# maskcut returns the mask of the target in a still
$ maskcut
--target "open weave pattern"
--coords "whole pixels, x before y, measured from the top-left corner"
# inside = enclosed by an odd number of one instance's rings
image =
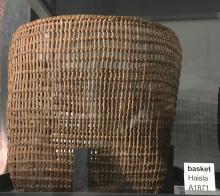
[[[75,16],[61,16],[35,21],[21,27],[14,33],[10,50],[9,63],[8,131],[9,137],[9,155],[8,165],[15,188],[19,191],[72,191],[73,174],[73,150],[77,147],[90,147],[94,149],[92,156],[92,187],[105,187],[114,185],[123,187],[123,191],[148,192],[158,192],[162,186],[165,172],[167,148],[170,140],[170,127],[174,119],[178,87],[180,74],[181,50],[179,42],[174,32],[163,26],[158,24],[131,17],[91,16],[79,15]]]

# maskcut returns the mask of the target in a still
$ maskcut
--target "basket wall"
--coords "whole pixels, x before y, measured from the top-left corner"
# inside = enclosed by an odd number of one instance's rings
[[[73,161],[73,150],[77,147],[90,147],[94,149],[92,156],[92,188],[99,187],[115,186],[123,187],[123,191],[146,192],[158,192],[162,186],[165,173],[167,148],[170,141],[170,128],[174,120],[180,73],[181,53],[179,42],[174,32],[163,26],[158,24],[131,17],[89,16],[78,15],[80,16],[63,16],[34,21],[19,28],[13,36],[9,57],[9,86],[8,109],[9,158],[8,165],[15,188],[19,191],[72,191]]]

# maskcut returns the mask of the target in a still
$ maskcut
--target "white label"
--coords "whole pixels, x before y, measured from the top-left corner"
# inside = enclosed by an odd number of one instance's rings
[[[216,189],[215,184],[215,180],[214,163],[184,163],[184,175],[185,191],[197,191],[201,192],[206,191],[215,191]]]

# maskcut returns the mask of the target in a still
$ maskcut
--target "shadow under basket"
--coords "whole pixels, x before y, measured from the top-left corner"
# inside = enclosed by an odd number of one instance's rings
[[[178,90],[181,64],[181,49],[178,39],[173,31],[159,24],[132,17],[76,15],[77,16],[62,16],[38,20],[22,26],[14,33],[11,44],[9,59],[9,82],[8,109],[7,113],[9,142],[8,165],[14,186],[17,191],[74,191],[72,186],[73,178],[74,158],[73,154],[75,148],[90,148],[94,149],[91,159],[91,187],[123,187],[123,192],[158,192],[162,187],[166,170],[167,154],[170,142],[170,131],[175,115],[177,94]]]

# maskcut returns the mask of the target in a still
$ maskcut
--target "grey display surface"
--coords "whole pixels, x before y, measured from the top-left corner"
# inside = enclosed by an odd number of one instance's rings
[[[17,193],[13,192],[11,193],[0,193],[1,196],[34,196],[148,196],[155,195],[155,194],[151,194],[133,193],[103,193],[91,192],[93,193],[86,192],[82,192],[64,193],[42,193],[44,192],[38,193]],[[158,196],[171,196],[174,194],[156,194]],[[186,194],[182,194],[180,195],[184,195]],[[196,194],[191,194],[194,195]]]
[[[213,191],[199,192],[200,191],[196,192],[190,191],[185,192],[184,187],[185,186],[174,186],[174,194],[177,195],[220,195],[220,190]]]

